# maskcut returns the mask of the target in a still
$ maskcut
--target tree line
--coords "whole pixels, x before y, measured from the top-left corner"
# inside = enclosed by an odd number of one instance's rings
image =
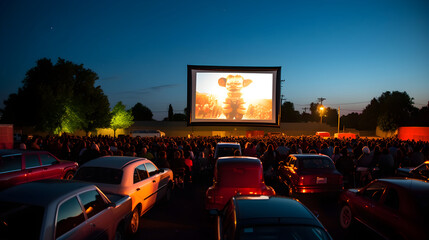
[[[94,86],[98,76],[93,70],[60,58],[54,65],[50,59],[44,58],[37,61],[36,66],[28,70],[17,93],[10,94],[4,102],[5,107],[1,110],[1,123],[12,123],[17,126],[33,126],[35,129],[53,134],[66,133],[72,133],[79,129],[88,133],[94,131],[98,128],[112,128],[115,133],[117,129],[130,127],[135,121],[153,121],[153,112],[141,103],[136,103],[131,109],[127,109],[123,102],[118,102],[111,110],[109,101],[100,86]],[[361,130],[373,130],[378,126],[385,131],[394,131],[400,126],[410,125],[419,126],[429,126],[429,112],[428,105],[419,109],[413,106],[413,99],[405,92],[383,92],[380,97],[372,99],[370,103],[361,113],[352,113],[341,117],[341,127],[354,128]],[[281,122],[301,122],[318,121],[321,117],[328,125],[337,126],[338,122],[338,110],[327,107],[321,112],[317,103],[310,103],[310,113],[295,111],[293,102],[284,102],[281,106]],[[168,110],[168,116],[163,121],[186,121],[188,109],[184,110],[185,114],[175,113],[170,103]]]
[[[413,99],[406,92],[392,91],[394,92],[386,91],[377,98],[373,98],[369,104],[363,109],[362,113],[353,112],[340,118],[340,127],[354,128],[358,130],[374,130],[378,127],[384,131],[395,131],[401,126],[429,126],[429,106],[425,106],[420,109],[413,106]],[[294,109],[293,103],[289,102],[282,103],[281,122],[307,122],[311,121],[316,122],[322,117],[326,120],[323,121],[332,126],[338,126],[338,111],[329,107],[325,108],[323,112],[319,111],[320,104],[314,103],[310,103],[310,113],[300,113]]]

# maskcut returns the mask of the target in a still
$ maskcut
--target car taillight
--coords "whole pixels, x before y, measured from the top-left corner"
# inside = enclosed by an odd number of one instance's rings
[[[305,180],[304,176],[300,176],[302,177],[299,177],[298,185],[304,185],[304,180]]]

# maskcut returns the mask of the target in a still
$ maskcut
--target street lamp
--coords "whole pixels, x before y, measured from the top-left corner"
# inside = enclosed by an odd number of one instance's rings
[[[325,109],[323,105],[322,104],[319,108],[320,115],[321,119],[320,117],[320,123],[322,123],[323,114],[324,110]]]

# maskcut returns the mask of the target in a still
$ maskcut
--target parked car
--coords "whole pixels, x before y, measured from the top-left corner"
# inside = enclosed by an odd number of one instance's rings
[[[129,223],[131,214],[131,200],[129,196],[117,195],[105,195],[95,185],[86,183],[53,179],[47,179],[23,184],[6,189],[0,192],[0,239],[38,239],[42,240],[65,239],[110,239],[110,240],[123,238],[126,229]]]
[[[289,196],[292,196],[296,193],[340,193],[343,189],[343,177],[341,173],[337,171],[333,162],[328,156],[320,154],[290,154],[285,162],[280,162],[278,170],[278,177],[280,182],[286,185],[289,191]]]
[[[171,191],[174,186],[173,183],[174,179],[172,170],[168,169],[160,169],[152,162],[145,158],[121,156],[106,156],[91,160],[80,167],[77,172],[74,178],[76,180],[93,183],[103,191],[110,193],[129,195],[132,199],[132,203],[133,215],[131,223],[131,229],[133,233],[138,232],[139,222],[139,218],[158,202],[162,199],[169,199],[171,195]]]
[[[239,143],[235,142],[218,142],[216,146],[214,155],[214,159],[218,159],[219,157],[230,156],[234,156],[235,151],[238,150],[240,155],[242,154],[241,150],[241,146]]]
[[[4,189],[16,185],[28,182],[44,179],[71,179],[75,173],[78,167],[77,163],[72,161],[60,160],[48,152],[44,151],[7,150],[0,150],[0,189]]]
[[[213,185],[206,190],[206,202],[205,206],[207,210],[213,210],[211,209],[219,210],[223,209],[228,200],[235,195],[239,194],[244,195],[266,195],[271,196],[276,194],[273,188],[265,185],[263,174],[263,169],[261,161],[255,157],[235,156],[237,157],[223,157],[219,158],[215,166],[214,174]]]
[[[425,162],[414,168],[410,167],[398,168],[397,171],[397,176],[400,176],[413,178],[425,180],[429,180],[429,161],[425,161]]]
[[[324,227],[308,208],[298,201],[292,198],[273,196],[242,196],[234,196],[227,204],[224,210],[217,216],[217,240],[228,240],[251,239],[255,240],[262,239],[308,239],[331,240],[332,238]]]
[[[348,230],[356,221],[362,223],[386,239],[429,239],[429,183],[425,181],[415,179],[393,178],[390,179],[381,179],[375,180],[364,187],[360,189],[350,189],[343,192],[340,196],[341,209],[339,218],[341,227]]]

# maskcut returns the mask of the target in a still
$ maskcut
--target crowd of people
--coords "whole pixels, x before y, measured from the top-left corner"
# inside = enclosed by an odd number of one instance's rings
[[[173,169],[185,168],[189,176],[194,175],[199,179],[204,178],[213,167],[214,163],[213,155],[217,142],[239,142],[242,149],[242,155],[259,157],[262,161],[265,173],[275,173],[280,161],[284,161],[289,154],[304,153],[319,153],[329,156],[333,161],[338,171],[343,174],[346,187],[358,186],[366,183],[375,178],[394,176],[397,167],[414,167],[429,159],[429,142],[403,141],[396,138],[374,139],[367,138],[349,139],[335,139],[331,138],[325,139],[316,136],[251,138],[245,137],[194,137],[190,138],[178,137],[147,138],[124,136],[116,138],[108,136],[98,136],[86,137],[67,135],[58,136],[36,136],[21,143],[18,148],[24,149],[45,150],[64,160],[72,160],[82,164],[92,159],[102,156],[133,156],[144,157],[151,160],[160,168],[169,168]]]

